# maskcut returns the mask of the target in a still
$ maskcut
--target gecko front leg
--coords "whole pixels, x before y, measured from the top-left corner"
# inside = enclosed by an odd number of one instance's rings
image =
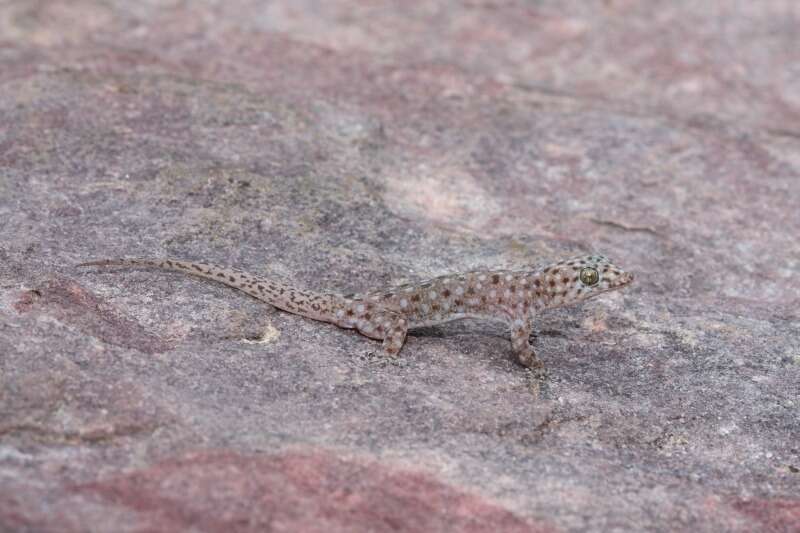
[[[532,322],[532,317],[527,316],[513,319],[511,323],[511,341],[513,353],[520,364],[528,368],[535,369],[543,368],[544,364],[536,355],[532,347],[529,342],[529,337],[532,332],[533,327]]]

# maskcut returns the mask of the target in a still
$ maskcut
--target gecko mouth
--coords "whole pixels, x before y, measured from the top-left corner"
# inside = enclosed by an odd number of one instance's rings
[[[608,282],[608,287],[604,290],[609,291],[615,291],[625,287],[633,282],[634,278],[634,274],[627,272],[622,272],[616,277]]]
[[[615,288],[620,288],[628,285],[632,283],[634,279],[634,275],[629,272],[623,272],[618,278],[615,283]]]

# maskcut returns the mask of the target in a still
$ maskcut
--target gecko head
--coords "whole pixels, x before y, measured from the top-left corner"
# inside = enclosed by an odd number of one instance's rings
[[[542,282],[550,298],[551,305],[556,306],[587,299],[609,291],[616,290],[626,286],[633,281],[633,274],[625,271],[615,265],[607,258],[601,254],[577,257],[560,262],[545,268],[542,273],[543,277]]]

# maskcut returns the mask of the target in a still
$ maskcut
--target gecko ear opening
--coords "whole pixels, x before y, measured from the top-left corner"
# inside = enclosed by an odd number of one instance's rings
[[[599,275],[598,271],[594,268],[590,267],[586,267],[581,270],[580,275],[580,280],[583,284],[588,286],[592,286],[598,283],[599,279]]]

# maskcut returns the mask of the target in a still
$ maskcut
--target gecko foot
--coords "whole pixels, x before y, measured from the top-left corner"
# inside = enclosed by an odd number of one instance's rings
[[[532,377],[537,380],[541,381],[545,380],[549,378],[549,372],[547,368],[540,360],[539,363],[540,364],[528,367]]]
[[[537,357],[532,347],[526,341],[513,343],[514,351],[517,362],[521,365],[529,369],[532,373],[538,377],[544,377],[547,375],[547,371],[543,361]]]

